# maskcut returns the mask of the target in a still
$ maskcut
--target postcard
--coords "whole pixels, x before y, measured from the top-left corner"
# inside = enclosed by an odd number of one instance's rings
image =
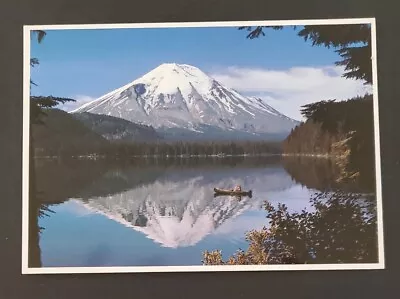
[[[22,274],[153,272],[323,270],[343,270],[384,269],[384,250],[379,133],[377,63],[375,18],[275,21],[121,24],[29,25],[24,26],[23,225]]]

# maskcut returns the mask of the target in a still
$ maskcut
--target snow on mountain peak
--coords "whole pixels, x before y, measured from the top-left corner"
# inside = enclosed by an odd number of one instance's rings
[[[155,87],[154,91],[158,94],[172,94],[178,91],[186,95],[190,94],[194,88],[198,91],[203,92],[207,92],[212,86],[214,80],[212,79],[206,74],[199,69],[193,66],[185,64],[168,63],[164,63],[138,79],[132,82],[132,84],[145,84],[149,86]]]
[[[201,128],[207,127],[207,135],[214,130],[247,132],[251,134],[262,133],[287,133],[298,123],[286,117],[268,105],[260,99],[246,97],[234,90],[224,86],[196,67],[187,64],[163,63],[138,79],[78,108],[71,112],[88,112],[116,116],[134,122],[150,125],[157,129],[184,129],[204,133],[206,132]]]

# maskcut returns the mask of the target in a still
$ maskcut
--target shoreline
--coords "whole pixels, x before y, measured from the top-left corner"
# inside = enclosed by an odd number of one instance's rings
[[[57,159],[61,158],[84,159],[109,159],[107,158],[117,159],[121,158],[123,159],[128,158],[151,159],[171,159],[206,158],[219,158],[219,159],[235,157],[251,158],[260,157],[304,157],[313,158],[334,159],[338,158],[337,156],[325,154],[311,154],[301,153],[297,154],[291,153],[283,153],[275,154],[265,153],[263,154],[224,154],[202,155],[187,154],[177,155],[136,155],[126,156],[120,157],[116,155],[109,155],[89,154],[85,155],[63,156],[36,156],[32,158],[37,159]]]
[[[338,156],[326,154],[307,154],[303,153],[299,154],[289,153],[291,154],[281,154],[281,156],[290,157],[310,157],[317,158],[334,159],[338,157]]]
[[[158,159],[169,159],[178,158],[182,159],[193,158],[220,158],[241,157],[264,157],[283,156],[280,154],[256,154],[258,155],[250,154],[243,154],[239,155],[227,154],[205,155],[198,155],[184,154],[182,155],[137,155],[123,156],[122,158],[142,158],[149,159],[147,158]],[[89,154],[87,155],[65,156],[35,156],[34,159],[52,159],[65,158],[86,159],[94,159],[121,158],[116,155],[107,155]]]

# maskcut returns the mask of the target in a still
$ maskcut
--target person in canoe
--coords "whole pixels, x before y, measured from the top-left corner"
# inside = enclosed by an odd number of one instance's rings
[[[241,192],[242,190],[241,186],[240,185],[236,185],[233,190],[235,192]]]
[[[247,191],[243,191],[241,186],[240,185],[236,185],[233,189],[225,189],[214,188],[214,196],[223,195],[232,195],[247,196],[252,197],[252,190]]]

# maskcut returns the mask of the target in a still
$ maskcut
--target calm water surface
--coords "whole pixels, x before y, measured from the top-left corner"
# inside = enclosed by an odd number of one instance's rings
[[[248,245],[245,239],[245,232],[269,225],[262,202],[268,201],[274,205],[285,203],[291,211],[300,211],[305,208],[311,210],[310,197],[321,188],[328,188],[333,181],[328,177],[333,171],[329,166],[315,167],[318,163],[313,160],[307,162],[308,167],[294,163],[288,166],[277,159],[231,159],[213,159],[180,160],[167,162],[139,161],[116,163],[106,163],[102,161],[74,161],[56,162],[36,160],[36,174],[38,199],[31,199],[31,210],[40,212],[40,216],[31,216],[31,265],[44,267],[85,266],[144,266],[201,265],[202,251],[221,249],[224,257],[231,255],[239,249],[246,249]],[[240,199],[228,196],[214,197],[213,187],[231,188],[236,184],[241,184],[244,189],[253,191],[253,198],[244,197]],[[304,177],[299,179],[292,175],[297,172],[303,173]]]

